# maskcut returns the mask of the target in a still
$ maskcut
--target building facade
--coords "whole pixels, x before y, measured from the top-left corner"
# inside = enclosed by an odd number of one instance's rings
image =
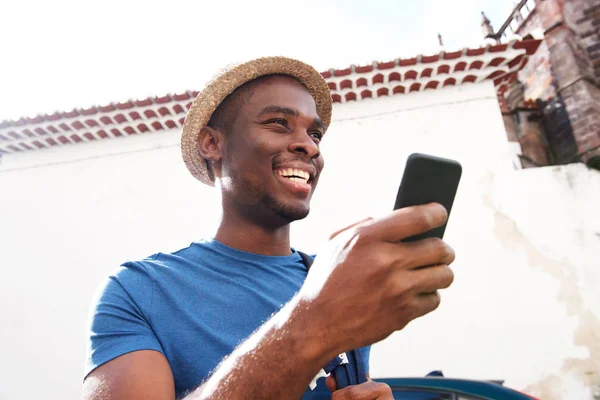
[[[507,141],[503,115],[498,104],[544,42],[532,39],[377,63],[322,72],[332,91],[334,106],[332,123],[321,145],[327,163],[308,218],[292,225],[293,246],[316,254],[330,233],[360,218],[390,213],[407,156],[416,151],[460,160],[464,171],[445,238],[457,252],[454,286],[443,293],[442,307],[374,346],[371,359],[372,377],[424,375],[432,370],[442,370],[447,376],[506,380],[506,385],[548,400],[569,398],[592,399],[600,389],[600,302],[598,261],[600,211],[593,200],[600,197],[600,173],[579,164],[520,170],[519,144]],[[0,127],[0,188],[1,297],[0,370],[6,379],[0,386],[0,399],[68,399],[80,397],[88,308],[101,281],[123,261],[176,250],[213,233],[219,220],[217,195],[189,175],[180,157],[179,138],[185,111],[196,92],[192,91],[5,122]]]
[[[520,143],[522,152],[520,157],[524,167],[566,164],[576,162],[583,162],[596,169],[600,169],[600,2],[593,0],[521,0],[498,31],[494,30],[485,16],[482,23],[484,37],[502,44],[512,36],[544,38],[543,43],[528,65],[519,74],[519,80],[506,92],[501,104],[509,140]]]

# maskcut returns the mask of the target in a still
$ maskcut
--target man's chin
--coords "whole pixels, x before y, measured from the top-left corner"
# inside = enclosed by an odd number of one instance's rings
[[[297,215],[295,220],[301,220],[305,218],[309,215],[309,209],[306,209],[305,212],[302,213]]]
[[[274,204],[272,208],[281,218],[290,223],[294,221],[300,220],[305,218],[309,215],[310,208],[308,205],[300,204],[280,204]]]
[[[294,221],[301,220],[307,217],[309,213],[309,208],[288,208],[276,210],[279,215],[286,220],[290,222],[290,223]]]
[[[273,196],[266,196],[266,203],[271,210],[286,223],[289,223],[306,218],[308,216],[310,209],[310,205],[308,201],[293,201],[295,200],[277,198]]]

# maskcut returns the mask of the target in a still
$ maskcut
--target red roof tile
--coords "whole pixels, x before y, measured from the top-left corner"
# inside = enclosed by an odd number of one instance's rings
[[[424,56],[421,58],[421,62],[424,63],[430,63],[435,62],[439,60],[439,54],[435,54],[437,55],[428,56]]]
[[[148,98],[149,99],[138,100],[133,103],[138,107],[144,107],[152,105],[152,100]]]
[[[170,96],[166,95],[166,96],[159,97],[155,97],[154,99],[154,103],[157,104],[164,104],[170,102],[171,100]]]
[[[462,51],[456,51],[454,52],[445,53],[444,55],[444,59],[447,60],[451,60],[459,58],[462,56]]]
[[[132,102],[128,101],[126,102],[124,102],[116,104],[117,109],[120,110],[124,110],[129,109],[134,107],[134,105]]]
[[[388,62],[378,63],[378,69],[381,70],[390,69],[394,67],[395,65],[395,61],[392,61]]]
[[[96,112],[98,111],[94,108],[91,108],[87,109],[83,109],[80,111],[82,115],[88,116],[91,115],[98,113]]]
[[[368,65],[366,66],[359,66],[355,68],[356,73],[365,73],[373,71],[373,65]]]
[[[109,112],[116,111],[116,107],[114,105],[111,104],[107,105],[98,107],[99,111],[104,113]]]
[[[352,69],[348,68],[343,70],[338,70],[334,71],[334,76],[337,77],[349,75],[351,74],[351,70]]]
[[[177,94],[173,95],[173,100],[178,101],[182,101],[190,99],[191,96],[186,92],[187,93]]]

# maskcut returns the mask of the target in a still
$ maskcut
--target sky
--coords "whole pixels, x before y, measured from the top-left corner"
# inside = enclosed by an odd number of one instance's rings
[[[481,11],[485,12],[497,30],[513,9],[513,0],[325,0],[287,1],[256,0],[252,1],[116,0],[91,1],[85,0],[20,0],[1,2],[0,9],[3,21],[0,25],[0,121],[97,105],[199,89],[214,73],[227,64],[270,55],[284,55],[305,61],[321,71],[325,70],[438,52],[438,32],[442,34],[445,49],[449,51],[482,44]]]

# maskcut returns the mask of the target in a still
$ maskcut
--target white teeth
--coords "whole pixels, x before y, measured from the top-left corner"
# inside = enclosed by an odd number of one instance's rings
[[[302,183],[307,183],[310,178],[310,174],[307,172],[299,169],[291,168],[276,169],[276,173],[281,176],[292,181]]]
[[[302,183],[306,183],[306,180],[301,178],[293,177],[287,177],[285,178],[294,182]]]

